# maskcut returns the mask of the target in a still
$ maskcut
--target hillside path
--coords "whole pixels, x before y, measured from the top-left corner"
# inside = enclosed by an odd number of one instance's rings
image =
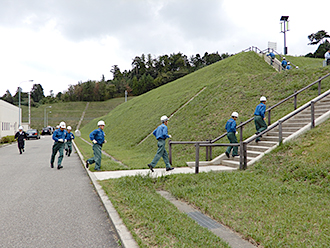
[[[83,167],[76,153],[74,153],[69,157],[64,157],[62,164],[64,168],[60,170],[50,168],[50,158],[53,141],[50,136],[44,136],[39,140],[27,140],[25,153],[19,155],[16,143],[0,148],[0,164],[1,168],[0,181],[0,208],[1,216],[0,239],[0,247],[119,247],[117,235],[113,226]]]

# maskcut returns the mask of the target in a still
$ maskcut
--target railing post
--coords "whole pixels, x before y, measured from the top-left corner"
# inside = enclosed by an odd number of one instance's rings
[[[172,146],[170,138],[168,142],[169,146],[169,162],[172,166]]]
[[[314,103],[315,102],[311,101],[311,128],[314,128],[315,126],[315,112],[314,107],[315,109],[314,104]]]
[[[243,167],[244,171],[247,167],[247,145],[244,141],[243,143],[243,154],[244,158]]]
[[[269,110],[268,113],[268,126],[271,125],[271,110]]]
[[[295,94],[294,97],[294,110],[298,109],[297,108],[297,94]],[[293,92],[296,93],[296,91]]]
[[[210,162],[212,159],[212,145],[211,147],[210,145],[209,150]]]
[[[195,173],[198,174],[199,172],[199,151],[200,145],[197,141],[196,146],[196,150],[195,165]]]
[[[318,95],[322,94],[321,93],[321,80],[319,80],[318,85]],[[321,78],[320,76],[319,79]]]
[[[278,126],[279,130],[279,145],[283,144],[282,143],[282,121],[279,120],[279,128]]]
[[[243,156],[244,152],[243,145],[243,126],[241,126],[240,129],[240,164],[239,168],[241,171],[244,167],[244,160]]]
[[[209,146],[206,146],[206,161],[209,161]],[[209,142],[209,140],[205,140],[208,142]]]

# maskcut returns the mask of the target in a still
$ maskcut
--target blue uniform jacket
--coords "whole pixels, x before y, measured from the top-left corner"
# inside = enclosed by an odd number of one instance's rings
[[[259,103],[261,104],[258,104],[255,110],[254,115],[259,116],[261,116],[263,118],[265,117],[266,105],[263,103]]]
[[[286,68],[288,70],[290,70],[292,68],[291,65],[287,65]]]
[[[287,61],[285,60],[283,60],[281,64],[284,68],[285,67],[287,66]]]
[[[91,132],[89,136],[91,141],[93,141],[95,139],[97,142],[97,144],[102,145],[104,143],[105,137],[104,139],[105,135],[105,134],[101,128],[98,128]]]
[[[267,55],[271,57],[271,58],[275,58],[275,54],[272,52]]]
[[[236,121],[232,118],[230,118],[227,122],[225,126],[225,130],[226,129],[228,133],[231,132],[237,133],[236,132]]]
[[[66,130],[61,131],[61,129],[56,129],[58,130],[55,130],[52,136],[52,139],[56,142],[58,142],[59,139],[63,139],[63,142],[66,138],[67,132]]]
[[[66,139],[67,141],[71,141],[72,139],[76,139],[75,138],[74,134],[70,132],[71,133],[67,132]]]
[[[153,132],[153,134],[156,138],[157,140],[160,139],[164,139],[169,138],[168,131],[168,129],[166,125],[164,124],[162,124],[156,128]]]

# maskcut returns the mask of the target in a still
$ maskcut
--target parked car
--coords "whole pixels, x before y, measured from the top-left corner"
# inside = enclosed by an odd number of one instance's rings
[[[44,127],[41,132],[41,135],[47,135],[45,134],[49,135],[52,135],[53,131],[52,127]]]
[[[27,137],[28,140],[33,138],[38,139],[40,139],[40,135],[38,130],[36,129],[30,129],[26,131]]]

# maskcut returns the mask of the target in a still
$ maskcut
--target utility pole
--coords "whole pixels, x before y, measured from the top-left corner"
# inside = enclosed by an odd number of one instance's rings
[[[288,51],[286,44],[286,32],[289,31],[288,24],[288,20],[289,16],[281,16],[281,20],[280,18],[281,24],[281,33],[284,33],[284,55],[286,55]],[[282,25],[283,23],[283,27],[282,29]]]

